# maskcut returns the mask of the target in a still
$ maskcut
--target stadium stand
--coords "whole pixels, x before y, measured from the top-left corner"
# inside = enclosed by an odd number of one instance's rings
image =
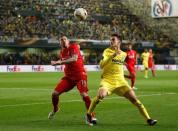
[[[178,33],[177,28],[178,21],[176,18],[160,20],[156,19],[152,19],[150,15],[150,1],[148,0],[142,1],[138,0],[135,3],[134,0],[91,0],[87,1],[81,0],[28,0],[25,1],[21,0],[11,0],[7,1],[5,0],[1,0],[0,7],[0,46],[2,46],[3,42],[13,42],[19,39],[30,38],[36,38],[48,40],[49,39],[56,39],[63,34],[71,37],[69,38],[100,40],[107,40],[109,35],[115,32],[120,33],[124,40],[130,40],[137,44],[134,46],[141,52],[144,47],[142,41],[150,41],[155,44],[150,48],[154,47],[156,52],[159,51],[159,54],[156,53],[156,62],[161,64],[164,63],[175,63],[174,59],[176,56],[176,54],[170,52],[175,52],[174,49],[176,44]],[[46,56],[52,54],[44,51],[39,52],[35,54],[33,53],[26,55],[25,56],[26,48],[19,53],[16,49],[16,52],[9,52],[1,51],[1,64],[48,64],[51,57],[50,55],[48,60],[42,58]],[[77,21],[73,16],[74,10],[79,7],[82,7],[86,9],[89,15],[86,21]],[[97,64],[98,60],[93,58],[94,55],[90,54],[92,55],[87,55],[88,59],[87,64]],[[168,56],[167,60],[162,60],[163,56]],[[94,50],[93,52],[103,52],[100,50]],[[7,46],[3,46],[5,48],[10,48]],[[13,58],[18,58],[18,60],[14,60]],[[56,48],[56,45],[53,47]],[[27,51],[29,53],[31,51]]]

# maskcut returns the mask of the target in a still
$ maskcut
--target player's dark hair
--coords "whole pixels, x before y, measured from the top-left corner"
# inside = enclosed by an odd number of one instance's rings
[[[129,45],[133,46],[133,43],[132,42],[128,42],[127,45]]]
[[[122,39],[121,35],[120,35],[116,33],[115,33],[110,36],[115,37],[117,37],[122,43]]]
[[[147,48],[143,48],[145,49],[143,50],[148,52],[148,49]]]

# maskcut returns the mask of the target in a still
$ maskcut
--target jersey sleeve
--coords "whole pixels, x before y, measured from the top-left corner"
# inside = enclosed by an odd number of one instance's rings
[[[124,62],[125,61],[127,57],[127,53],[125,52],[123,53],[123,57],[122,61]]]
[[[102,60],[100,62],[100,68],[103,69],[105,65],[108,65],[106,64],[110,62],[109,61],[114,57],[108,53],[107,54],[107,50],[106,49],[103,53]]]
[[[141,54],[141,59],[143,60],[144,53]]]

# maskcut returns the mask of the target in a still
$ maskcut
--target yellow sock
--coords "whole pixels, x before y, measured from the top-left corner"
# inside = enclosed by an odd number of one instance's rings
[[[148,70],[146,68],[144,72],[145,73],[145,77],[148,77]]]
[[[95,97],[92,101],[88,110],[87,113],[90,114],[93,112],[96,106],[101,100],[100,101],[99,97]]]
[[[150,117],[146,109],[142,103],[138,100],[134,103],[132,104],[136,105],[139,110],[139,112],[140,112],[142,116],[145,116],[143,117],[147,120],[151,118]]]

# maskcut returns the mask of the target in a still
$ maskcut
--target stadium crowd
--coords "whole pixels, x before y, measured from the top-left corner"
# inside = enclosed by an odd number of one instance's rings
[[[17,52],[9,53],[8,52],[4,53],[0,53],[0,65],[49,65],[51,60],[57,60],[58,58],[58,57],[57,53],[54,53],[46,51],[42,51],[34,53],[28,51],[20,52],[20,54],[17,50]],[[84,54],[84,63],[89,65],[92,64],[98,64],[102,57],[102,51],[98,51],[86,49],[87,50],[83,50]],[[155,53],[154,59],[156,64],[169,64],[170,61],[166,60],[168,59],[165,59],[168,54],[168,52],[166,52],[161,54],[159,53]],[[138,65],[139,64],[141,64],[141,58],[140,54],[142,53],[138,53],[137,56]],[[170,63],[174,63],[176,61],[174,61]]]
[[[50,38],[57,37],[64,33],[72,38],[98,39],[107,39],[109,35],[115,32],[119,32],[123,37],[123,39],[138,40],[154,40],[159,38],[152,30],[147,28],[144,24],[138,17],[134,15],[123,5],[121,1],[113,0],[112,3],[105,0],[101,2],[96,0],[89,1],[75,0],[64,0],[60,1],[54,0],[29,0],[25,1],[21,0],[13,1],[15,0],[10,0],[7,2],[5,1],[0,3],[1,8],[0,31],[0,40],[5,40],[10,37],[13,38],[20,38],[37,36],[41,38]],[[82,22],[77,21],[73,16],[73,12],[77,7],[82,7],[87,9],[89,15],[86,21]]]
[[[25,52],[16,52],[10,53],[4,52],[6,53],[0,53],[0,65],[49,65],[51,60],[57,60],[58,58],[58,57],[57,53],[54,53],[46,51],[40,51],[32,53],[28,51],[23,51]],[[83,51],[85,52],[84,60],[85,64],[98,64],[100,59],[101,59],[103,53],[94,51],[88,50]]]
[[[64,34],[71,38],[93,39],[102,40],[108,39],[108,36],[115,32],[121,34],[124,40],[139,41],[154,41],[158,48],[171,48],[171,45],[169,41],[169,37],[165,36],[160,29],[163,27],[157,28],[155,31],[156,26],[149,27],[145,20],[148,16],[145,15],[144,20],[142,19],[144,15],[140,18],[133,14],[149,14],[139,7],[145,5],[149,7],[150,3],[136,2],[141,4],[140,5],[130,4],[133,0],[126,0],[128,4],[124,4],[123,0],[112,0],[112,2],[108,2],[108,0],[100,0],[102,1],[94,0],[85,1],[83,0],[43,0],[13,0],[5,1],[7,0],[2,0],[0,4],[0,42],[5,42],[10,39],[29,38],[34,37],[49,39],[56,39],[60,36]],[[58,56],[56,54],[52,54],[48,52],[38,52],[37,54],[29,53],[13,53],[7,52],[0,54],[0,59],[1,65],[8,64],[48,64],[51,58],[55,58]],[[74,10],[79,7],[82,7],[86,9],[88,13],[88,17],[86,21],[79,21],[74,18],[73,14]],[[85,64],[97,64],[100,58],[101,54],[100,53],[89,53],[86,58]],[[156,57],[157,63],[166,63],[164,57],[168,55],[164,53],[161,55],[158,53],[156,53],[157,59]],[[128,9],[134,10],[133,6],[137,6],[135,13],[132,12]],[[156,25],[153,22],[152,25]]]

